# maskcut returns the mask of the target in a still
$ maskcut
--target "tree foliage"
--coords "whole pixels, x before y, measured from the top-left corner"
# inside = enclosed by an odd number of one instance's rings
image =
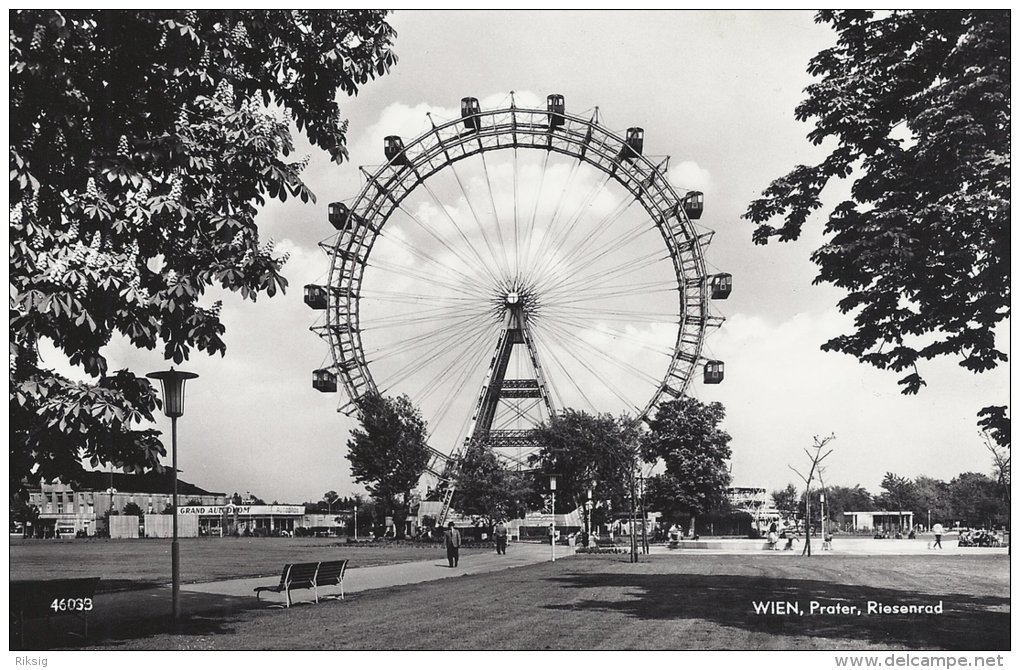
[[[522,517],[536,501],[537,495],[534,478],[527,473],[517,470],[512,470],[499,460],[490,448],[483,444],[473,446],[466,451],[458,472],[452,507],[462,514],[483,518],[490,526],[493,521]]]
[[[825,501],[825,517],[831,522],[838,523],[837,527],[842,527],[845,522],[844,512],[871,511],[875,509],[875,505],[872,494],[858,484],[853,486],[828,486],[824,487]],[[810,492],[812,509],[821,509],[820,488],[815,488]]]
[[[1008,517],[1008,506],[1003,499],[997,482],[985,474],[969,472],[960,474],[949,483],[950,498],[954,519],[965,526],[986,526],[1004,523]]]
[[[920,475],[913,480],[916,493],[916,506],[913,510],[915,514],[915,520],[920,523],[923,519],[926,526],[930,514],[931,523],[940,522],[946,524],[952,521],[953,514],[949,484],[942,480],[928,476]]]
[[[385,507],[383,511],[401,519],[405,518],[411,490],[416,486],[428,463],[430,454],[426,442],[427,430],[425,421],[406,395],[395,398],[384,397],[378,394],[367,394],[359,404],[361,428],[353,430],[347,443],[349,460],[354,481],[364,484],[367,491]],[[402,529],[403,523],[397,523],[398,529]]]
[[[789,483],[785,488],[772,491],[771,496],[776,509],[788,516],[796,516],[800,507],[800,498],[797,488],[793,483]]]
[[[887,471],[880,485],[883,490],[878,504],[888,511],[905,511],[917,509],[918,504],[918,492],[914,482],[907,478]]]
[[[149,384],[126,371],[110,372],[102,349],[116,336],[144,350],[160,347],[164,357],[180,364],[196,349],[210,354],[225,353],[218,303],[202,303],[204,291],[217,286],[251,300],[285,290],[287,283],[280,273],[287,257],[259,238],[254,216],[269,199],[314,198],[299,176],[308,159],[292,159],[291,122],[338,163],[345,157],[346,126],[335,100],[338,93],[355,94],[367,80],[385,73],[397,60],[389,49],[394,34],[381,11],[20,10],[10,12],[10,343],[11,485],[59,477],[73,482],[86,462],[112,462],[129,470],[158,468],[163,449],[155,432],[134,430],[131,425],[150,420],[157,401]],[[92,381],[77,383],[55,373],[38,358],[39,341],[49,340]]]
[[[729,445],[731,438],[720,426],[725,416],[725,409],[721,403],[715,402],[705,405],[696,399],[686,396],[663,403],[649,424],[649,431],[641,438],[641,457],[648,463],[663,461],[666,473],[649,478],[647,499],[658,505],[695,515],[707,513],[723,503],[730,480],[728,461],[732,455]]]
[[[619,509],[629,505],[629,484],[636,468],[639,427],[633,419],[626,417],[617,418],[607,414],[592,415],[580,410],[567,409],[537,427],[535,435],[540,448],[532,462],[541,467],[542,473],[557,473],[557,511],[569,511],[586,502],[590,489],[594,500],[608,500],[614,508]],[[548,490],[547,475],[541,473],[535,487],[540,491]]]
[[[827,146],[828,155],[817,165],[800,165],[774,182],[748,208],[745,217],[758,224],[753,236],[756,243],[795,240],[812,214],[823,207],[822,191],[830,181],[854,177],[849,198],[833,207],[824,226],[830,239],[811,256],[820,269],[815,282],[828,282],[848,291],[838,305],[842,312],[855,314],[855,331],[831,339],[821,348],[850,354],[879,368],[909,373],[899,380],[904,393],[916,393],[924,383],[916,363],[939,356],[956,356],[964,368],[981,373],[1008,359],[996,344],[994,328],[1010,315],[1010,19],[1008,11],[917,10],[884,12],[824,10],[815,19],[834,27],[838,44],[817,54],[809,63],[808,72],[822,79],[806,88],[807,98],[795,109],[798,121],[815,120],[809,141]]]

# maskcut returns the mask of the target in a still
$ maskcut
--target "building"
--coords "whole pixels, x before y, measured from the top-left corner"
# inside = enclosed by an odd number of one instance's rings
[[[888,532],[909,531],[913,526],[913,512],[905,511],[870,511],[864,512],[858,511],[844,512],[844,527],[849,531],[863,531],[880,530]]]
[[[229,504],[225,502],[207,505],[180,505],[179,516],[196,516],[198,535],[226,536],[236,533],[241,535],[254,534],[276,535],[284,533],[293,534],[296,528],[309,525],[305,523],[305,509],[303,505],[267,504],[256,505],[238,504]],[[308,515],[314,518],[321,515]]]
[[[172,503],[172,472],[134,474],[102,472],[83,472],[76,484],[64,483],[59,480],[43,483],[38,490],[30,491],[29,504],[39,509],[39,516],[26,530],[26,534],[38,537],[72,536],[81,531],[90,536],[107,531],[105,517],[111,508],[119,513],[130,503],[137,505],[144,514],[160,514]],[[178,478],[178,498],[180,504],[223,505],[228,501],[225,493],[207,491]]]

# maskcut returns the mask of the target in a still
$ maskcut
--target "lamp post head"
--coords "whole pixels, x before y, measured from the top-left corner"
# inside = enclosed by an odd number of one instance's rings
[[[186,380],[197,378],[197,374],[189,372],[176,370],[172,367],[167,371],[160,371],[147,374],[148,378],[159,380],[162,388],[163,404],[163,410],[166,416],[170,418],[182,417],[184,413],[184,389]]]
[[[556,491],[557,476],[556,474],[549,474],[549,487],[551,491]]]

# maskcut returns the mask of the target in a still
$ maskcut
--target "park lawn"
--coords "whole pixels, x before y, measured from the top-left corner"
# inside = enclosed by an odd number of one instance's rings
[[[365,567],[446,557],[442,545],[417,545],[387,544],[383,542],[340,544],[336,538],[213,538],[184,538],[180,540],[182,583],[205,582],[244,577],[278,576],[285,563],[328,560],[338,558],[349,559],[351,567]],[[51,579],[63,577],[101,577],[100,592],[170,583],[170,539],[111,540],[105,539],[30,540],[15,539],[9,545],[10,579]],[[463,554],[492,549],[465,549]]]
[[[996,650],[1009,649],[1009,560],[1007,556],[822,556],[810,557],[685,555],[644,556],[637,565],[618,555],[584,555],[550,563],[348,595],[347,600],[295,606],[289,610],[245,611],[218,622],[217,633],[144,636],[106,647],[117,649],[328,649],[622,650],[801,649],[858,650],[919,649]],[[869,600],[895,605],[944,603],[942,615],[756,615],[751,601],[775,599],[800,603],[805,610],[811,600],[858,605],[863,609]]]

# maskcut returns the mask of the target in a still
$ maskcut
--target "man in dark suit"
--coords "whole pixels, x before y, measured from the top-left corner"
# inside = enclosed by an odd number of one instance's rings
[[[461,545],[461,536],[459,532],[455,527],[454,522],[449,522],[448,529],[444,534],[445,543],[449,565],[452,568],[457,566],[459,561],[459,549]]]
[[[497,553],[505,555],[506,553],[508,534],[508,530],[502,521],[499,521],[494,530]]]

